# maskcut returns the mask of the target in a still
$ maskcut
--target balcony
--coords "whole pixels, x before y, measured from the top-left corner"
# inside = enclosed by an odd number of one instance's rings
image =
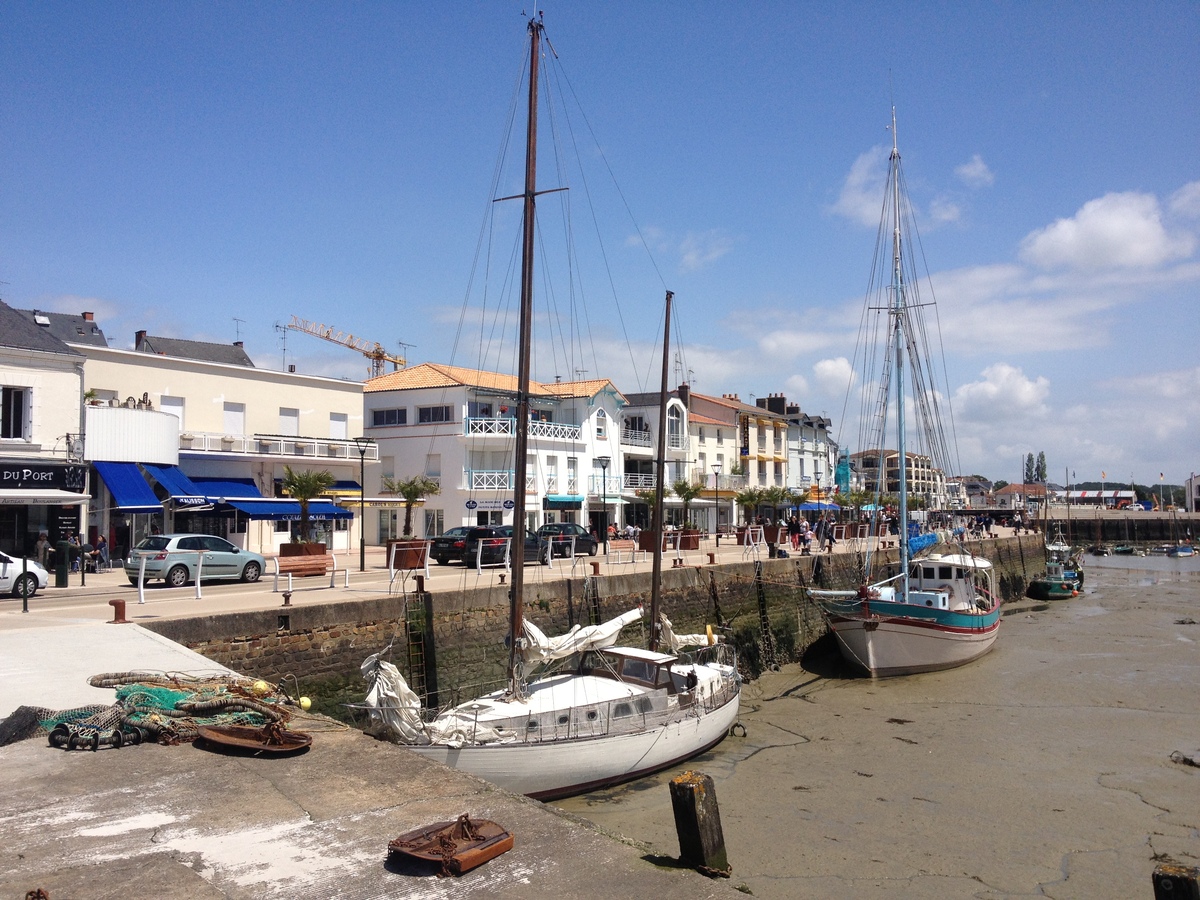
[[[657,482],[655,474],[651,473],[640,474],[638,473],[626,473],[622,475],[622,481],[621,486],[623,491],[651,490],[655,490]]]
[[[512,418],[468,417],[464,424],[466,436],[514,436],[516,420]],[[574,442],[582,441],[582,430],[581,426],[549,421],[535,420],[530,422],[529,437]]]
[[[594,474],[588,478],[588,492],[589,496],[599,497],[603,496],[616,497],[621,494],[623,487],[622,475],[610,475],[603,477]],[[569,493],[576,493],[572,489]]]
[[[512,491],[514,486],[514,472],[510,470],[478,470],[468,469],[464,471],[466,490],[497,490]]]
[[[652,438],[651,431],[647,430],[629,428],[622,428],[620,436],[620,443],[626,446],[646,448],[652,448]]]
[[[317,459],[334,459],[359,460],[359,452],[354,440],[256,434],[252,435],[238,435],[215,432],[184,432],[179,435],[179,450],[190,453],[216,453],[252,456],[301,457]],[[365,460],[378,461],[378,446],[374,443],[367,446]]]

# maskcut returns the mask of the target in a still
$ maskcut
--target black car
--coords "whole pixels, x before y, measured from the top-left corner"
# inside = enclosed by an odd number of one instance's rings
[[[463,561],[463,555],[466,536],[471,529],[467,526],[458,526],[450,529],[430,541],[430,555],[440,565]]]
[[[502,564],[505,559],[507,545],[513,534],[513,525],[479,526],[469,529],[464,541],[463,560],[467,567],[475,568],[477,561],[485,565]],[[548,545],[542,542],[535,533],[525,531],[525,563],[539,561],[546,564],[545,550]]]
[[[555,556],[568,556],[570,551],[570,540],[574,538],[575,555],[584,554],[591,556],[596,556],[598,551],[599,543],[596,537],[579,524],[573,523],[550,523],[540,527],[537,532],[538,537],[544,542],[552,543]]]

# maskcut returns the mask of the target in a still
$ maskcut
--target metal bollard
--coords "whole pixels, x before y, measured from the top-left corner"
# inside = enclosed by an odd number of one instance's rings
[[[417,593],[424,593],[425,589],[424,576],[420,574],[415,576],[415,584]]]
[[[122,599],[113,599],[108,601],[108,604],[114,608],[114,619],[108,624],[129,624],[125,617],[125,610],[126,602]]]
[[[716,565],[715,556],[715,552],[710,552],[706,555],[708,556],[708,561],[709,565]]]
[[[291,605],[292,590],[286,590],[282,592],[283,602],[283,606],[287,607]]]
[[[600,575],[600,562],[591,561],[590,564],[592,568],[592,575],[596,576]]]

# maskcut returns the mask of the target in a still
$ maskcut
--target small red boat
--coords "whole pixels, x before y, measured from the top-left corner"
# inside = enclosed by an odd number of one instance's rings
[[[458,876],[510,850],[514,845],[513,836],[498,824],[489,820],[471,820],[468,814],[463,814],[456,820],[435,823],[400,835],[388,844],[389,854],[440,864],[439,877],[450,875]]]

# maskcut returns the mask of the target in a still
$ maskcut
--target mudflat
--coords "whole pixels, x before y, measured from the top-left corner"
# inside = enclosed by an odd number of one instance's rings
[[[1009,897],[1094,898],[1150,897],[1152,869],[1161,861],[1200,866],[1200,767],[1200,701],[1200,564],[1192,560],[1088,558],[1086,589],[1079,597],[1006,616],[996,648],[982,660],[957,670],[881,680],[854,677],[843,668],[834,646],[821,641],[804,660],[746,686],[741,717],[748,736],[730,738],[689,766],[714,777],[734,884],[761,898]],[[632,784],[556,804],[643,845],[647,856],[666,860],[679,854],[667,785],[671,772]]]

